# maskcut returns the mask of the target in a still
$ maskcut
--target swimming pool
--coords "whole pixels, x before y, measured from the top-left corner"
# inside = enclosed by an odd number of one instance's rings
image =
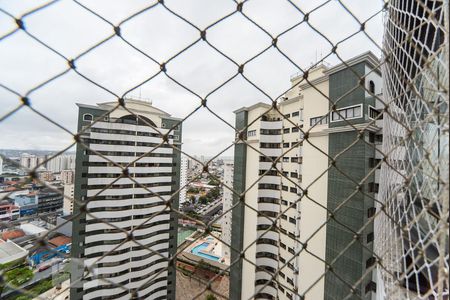
[[[217,256],[209,254],[204,252],[199,252],[202,251],[209,246],[210,243],[206,242],[203,242],[203,243],[194,247],[190,252],[198,256],[215,261],[218,261],[220,258]]]

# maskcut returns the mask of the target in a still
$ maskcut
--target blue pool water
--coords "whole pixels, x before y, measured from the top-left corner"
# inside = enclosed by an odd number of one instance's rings
[[[190,252],[198,256],[215,261],[218,261],[220,258],[216,256],[202,252],[199,251],[201,251],[208,247],[209,243],[205,242],[201,244],[194,247]]]

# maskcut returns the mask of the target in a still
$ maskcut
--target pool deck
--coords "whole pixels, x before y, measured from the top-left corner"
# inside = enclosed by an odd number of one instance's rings
[[[219,260],[215,262],[217,263],[228,266],[230,263],[230,258],[226,256],[224,257],[222,254],[222,242],[217,239],[214,236],[210,235],[205,238],[201,238],[197,240],[187,247],[184,251],[185,252],[189,254],[193,255],[199,259],[199,260],[203,259],[203,258],[192,253],[192,249],[204,243],[209,243],[209,245],[205,248],[199,251],[201,252],[215,256],[219,257]],[[207,259],[206,261],[210,262],[212,261]]]

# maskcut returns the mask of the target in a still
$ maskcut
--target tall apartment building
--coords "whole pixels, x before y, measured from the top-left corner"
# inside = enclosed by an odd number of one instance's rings
[[[187,184],[188,180],[187,176],[188,172],[188,165],[189,159],[186,155],[181,155],[180,177],[180,185],[181,189],[179,195],[179,203],[180,205],[184,202],[186,201],[186,196],[187,188],[184,186]]]
[[[391,154],[381,169],[380,201],[379,210],[383,204],[386,208],[386,213],[377,218],[375,223],[376,233],[375,247],[377,255],[382,259],[384,268],[378,268],[379,274],[377,285],[379,299],[449,299],[448,275],[449,263],[448,233],[449,165],[449,137],[448,133],[449,121],[449,42],[448,38],[449,26],[449,1],[389,1],[386,11],[384,41],[383,45],[389,59],[383,66],[384,93],[386,101],[390,103],[384,122],[383,149]]]
[[[67,154],[65,155],[59,155],[55,157],[54,157],[46,163],[46,169],[53,172],[58,173],[64,170],[73,170],[75,167],[75,155]],[[52,156],[47,156],[50,157]]]
[[[222,207],[223,215],[221,219],[221,228],[222,226],[221,240],[227,244],[223,244],[222,249],[223,256],[230,257],[230,248],[226,245],[231,245],[231,223],[233,199],[233,192],[228,188],[233,188],[233,179],[234,167],[233,163],[227,162],[223,165],[224,174],[223,172],[223,184],[228,187],[223,186]]]
[[[20,159],[20,165],[28,169],[31,169],[37,166],[38,162],[38,157],[35,155],[34,154],[22,153]]]
[[[364,53],[342,64],[329,68],[323,65],[315,68],[308,73],[309,83],[302,79],[302,75],[292,78],[292,88],[277,105],[278,112],[271,105],[260,103],[236,111],[236,129],[241,130],[246,129],[246,143],[238,143],[235,148],[234,188],[239,194],[248,189],[243,200],[234,196],[234,203],[239,202],[233,211],[232,222],[232,247],[238,249],[247,249],[245,259],[231,266],[231,279],[230,295],[232,299],[248,299],[254,295],[258,299],[299,299],[302,294],[307,299],[341,299],[348,295],[349,290],[328,273],[323,277],[326,270],[323,261],[331,262],[353,237],[341,225],[327,220],[328,212],[352,196],[333,217],[358,232],[368,219],[374,205],[373,198],[359,194],[351,195],[357,186],[333,167],[328,170],[332,158],[356,140],[356,144],[336,160],[336,165],[357,181],[362,179],[377,163],[376,144],[379,139],[380,122],[372,120],[378,113],[378,104],[373,95],[381,92],[381,72],[373,69],[379,64],[377,59],[372,53]],[[355,243],[333,266],[335,272],[353,283],[362,277],[366,269],[366,261],[372,261],[370,253],[366,253],[361,244]],[[367,178],[363,188],[370,191],[375,198],[376,185],[375,173]],[[371,298],[363,292],[361,287],[357,290],[358,298]],[[370,249],[372,240],[364,235],[364,246]],[[238,260],[240,253],[231,250],[231,261]],[[373,226],[368,226],[363,233],[373,237]],[[372,93],[368,93],[361,85],[359,79],[365,75],[364,87]],[[330,113],[333,103],[339,113]],[[358,137],[355,127],[362,131],[362,139]],[[361,286],[371,282],[370,278],[362,281]],[[302,131],[307,133],[307,141],[303,141],[304,135]],[[353,93],[343,95],[356,87]],[[301,248],[307,243],[307,251]]]
[[[64,189],[63,196],[64,194],[63,207],[63,214],[66,215],[64,216],[73,214],[73,209],[74,203],[73,198],[74,200],[74,184],[66,184],[64,185]]]
[[[74,178],[74,170],[62,170],[60,174],[60,179],[63,184],[73,184]]]
[[[129,299],[133,297],[139,299],[175,299],[175,273],[174,264],[169,264],[169,259],[173,258],[177,247],[177,216],[168,209],[166,201],[174,208],[178,208],[178,194],[172,194],[179,189],[180,165],[180,153],[174,151],[170,144],[181,146],[181,126],[176,124],[180,121],[145,101],[126,99],[126,109],[120,107],[109,113],[117,103],[101,103],[96,106],[79,104],[78,131],[87,130],[80,136],[89,147],[89,151],[78,144],[77,150],[75,187],[75,199],[87,204],[81,207],[76,201],[74,207],[74,215],[82,214],[73,220],[73,234],[72,253],[73,261],[81,262],[78,268],[72,270],[72,282],[80,279],[80,283],[71,288],[71,299]],[[130,163],[127,176],[118,179],[124,172],[114,164],[125,166]],[[91,268],[93,273],[83,274],[83,267]],[[130,241],[124,231],[134,237]],[[163,146],[156,147],[164,140]],[[175,129],[168,133],[176,125]]]

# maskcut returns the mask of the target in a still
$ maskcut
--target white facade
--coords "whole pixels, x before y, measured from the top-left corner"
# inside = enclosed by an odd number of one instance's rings
[[[314,287],[307,292],[307,299],[323,299],[323,291],[324,281],[321,277],[325,271],[324,263],[304,251],[297,254],[301,249],[301,242],[308,240],[308,250],[325,260],[325,250],[326,234],[325,227],[319,228],[326,220],[326,211],[314,202],[310,201],[309,197],[317,202],[326,206],[327,196],[327,175],[319,176],[328,169],[327,157],[308,143],[301,143],[302,135],[297,126],[305,130],[310,129],[309,119],[315,117],[328,114],[329,102],[321,93],[328,95],[328,82],[324,67],[319,67],[310,73],[311,80],[318,79],[316,89],[306,86],[293,88],[284,101],[280,102],[278,109],[283,115],[269,110],[271,106],[260,103],[248,109],[248,124],[264,113],[264,117],[250,125],[247,132],[247,142],[267,157],[262,156],[252,149],[248,148],[247,153],[246,178],[246,188],[258,181],[246,194],[246,204],[260,212],[259,217],[253,209],[245,209],[244,238],[244,249],[258,238],[261,240],[246,250],[246,258],[252,260],[257,265],[269,270],[281,270],[276,277],[276,283],[273,281],[263,288],[271,277],[265,270],[256,271],[253,265],[244,261],[242,278],[256,284],[242,284],[242,299],[247,299],[256,293],[263,297],[273,297],[279,299],[298,299],[292,291],[304,292],[316,281]],[[310,142],[322,149],[328,149],[328,135],[324,130],[329,127],[325,124],[311,129]],[[298,201],[302,194],[301,188],[306,187],[319,177],[308,190],[308,197],[303,197],[301,202]],[[271,227],[272,223],[276,217],[277,228]],[[272,158],[275,162],[276,169],[272,168],[273,162],[266,157]],[[299,83],[294,79],[291,84],[295,86]],[[300,271],[307,270],[307,274]]]
[[[188,180],[187,176],[188,170],[188,164],[189,160],[187,156],[183,155],[181,156],[180,173],[180,187],[181,189],[179,195],[179,204],[182,205],[186,200],[186,196],[187,188],[184,186],[187,184]]]
[[[88,166],[87,174],[76,174],[87,177],[87,187],[84,198],[88,200],[87,208],[91,214],[86,214],[85,237],[79,250],[85,258],[84,265],[95,268],[96,275],[83,283],[84,294],[82,299],[88,300],[100,297],[114,296],[118,299],[128,298],[131,290],[136,290],[138,299],[152,299],[171,298],[168,294],[169,267],[168,263],[169,249],[170,215],[164,201],[171,198],[174,172],[174,150],[168,145],[156,147],[163,140],[158,131],[164,134],[169,130],[163,123],[163,118],[169,118],[167,114],[154,107],[150,103],[136,100],[127,100],[127,109],[133,111],[146,121],[144,122],[120,108],[113,111],[106,120],[94,123],[87,134],[81,136],[89,146],[116,163],[124,166],[130,162],[134,162],[129,168],[129,178],[116,179],[122,174],[122,170],[93,152],[88,152],[84,157],[84,165]],[[127,291],[113,286],[101,278],[123,283]],[[117,103],[103,103],[96,109],[110,110]],[[132,231],[133,237],[139,244],[127,240],[123,232]],[[81,116],[87,123],[92,117],[87,114]],[[173,144],[173,136],[169,136],[169,143]],[[152,152],[137,160],[138,156]],[[109,224],[113,224],[121,229],[115,229]],[[157,252],[151,252],[146,248],[150,248]],[[102,258],[107,251],[112,252]],[[157,130],[147,124],[152,124]],[[113,185],[108,187],[114,181]]]
[[[64,170],[73,170],[75,167],[75,155],[60,155],[55,157],[54,157],[50,160],[47,162],[46,166],[47,170],[51,171],[55,173],[58,173]]]
[[[74,170],[62,170],[60,174],[60,179],[63,184],[73,184],[74,180]]]
[[[247,124],[251,124],[247,130],[247,138],[245,176],[245,201],[243,233],[243,247],[246,259],[242,261],[242,278],[245,282],[241,289],[241,299],[301,299],[299,295],[304,295],[304,299],[324,299],[325,295],[326,250],[327,236],[326,232],[328,196],[329,142],[330,133],[348,131],[345,127],[329,128],[330,110],[329,89],[329,68],[321,65],[309,71],[308,83],[304,81],[302,76],[291,79],[292,88],[278,104],[276,112],[269,104],[259,103],[247,108],[243,108],[235,112],[247,111]],[[367,82],[375,80],[378,94],[381,90],[380,75],[366,78]],[[382,121],[376,120],[372,130],[379,130]],[[308,141],[303,141],[303,132],[308,133]],[[375,170],[375,182],[379,177],[379,170]],[[376,155],[372,161],[379,161],[381,155]],[[378,109],[382,106],[377,102],[374,109]],[[370,112],[363,112],[360,116],[365,116]],[[307,243],[307,251],[301,248]],[[303,190],[307,190],[307,195],[303,195]],[[381,144],[375,145],[378,149]]]
[[[230,257],[230,248],[226,245],[231,245],[231,232],[232,212],[231,210],[233,202],[233,193],[231,189],[233,188],[233,179],[234,167],[233,163],[225,163],[223,167],[224,172],[223,179],[223,195],[222,197],[223,215],[221,219],[221,225],[222,229],[221,240],[224,242],[222,248],[222,255]]]
[[[28,169],[32,169],[36,167],[38,164],[38,157],[35,155],[26,153],[22,153],[20,158],[20,162],[21,166]]]
[[[5,205],[0,205],[0,222],[8,222],[17,220],[20,216],[20,208],[14,205],[10,204],[3,204]]]
[[[0,155],[0,176],[3,172],[3,159]]]
[[[73,214],[73,209],[74,201],[73,203],[74,195],[74,184],[65,184],[64,187],[64,192],[63,211],[64,215],[69,215]]]

